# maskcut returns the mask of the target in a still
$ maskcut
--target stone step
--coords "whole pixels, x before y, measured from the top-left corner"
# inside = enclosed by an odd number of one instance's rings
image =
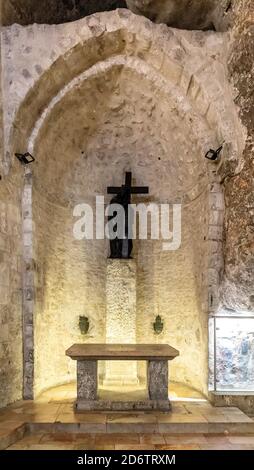
[[[22,439],[26,436],[42,433],[59,434],[87,434],[91,435],[102,434],[108,435],[113,434],[152,434],[157,435],[161,434],[174,435],[174,434],[181,435],[206,434],[220,436],[245,435],[254,434],[254,421],[251,420],[231,422],[217,422],[209,423],[202,419],[195,422],[191,422],[185,419],[183,422],[176,422],[177,419],[167,422],[166,418],[157,422],[148,422],[133,420],[126,415],[126,418],[116,418],[110,422],[103,424],[96,422],[91,422],[87,423],[83,422],[77,422],[63,423],[59,422],[47,423],[31,423],[19,425],[15,423],[8,423],[8,426],[0,429],[0,450],[4,450]]]
[[[250,434],[254,433],[254,421],[241,423],[237,422],[224,422],[209,423],[201,421],[197,422],[168,422],[160,423],[124,422],[113,422],[104,424],[96,423],[86,423],[82,422],[78,423],[62,423],[58,422],[54,423],[31,423],[27,426],[30,432],[69,433],[113,433],[158,434],[198,434],[202,433],[211,434]]]

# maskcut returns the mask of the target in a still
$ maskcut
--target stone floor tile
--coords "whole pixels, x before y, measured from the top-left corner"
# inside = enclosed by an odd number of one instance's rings
[[[185,406],[181,404],[177,403],[172,403],[172,413],[180,414],[184,414],[185,415],[189,413]]]
[[[24,437],[25,430],[25,426],[20,424],[9,423],[9,426],[7,426],[1,427],[0,432],[0,450],[4,450],[5,449],[9,446],[13,444],[18,440]]]
[[[116,444],[115,446],[115,450],[151,450],[155,450],[155,445],[151,444],[131,444],[133,445],[127,444]]]
[[[71,444],[63,443],[59,442],[40,444],[24,444],[21,442],[13,445],[8,448],[7,450],[73,450],[75,445]]]
[[[33,404],[26,405],[12,410],[13,414],[12,416],[16,415],[16,419],[25,422],[55,422],[58,412],[60,408],[60,405],[55,405],[51,406],[47,404],[43,405],[44,404],[38,404]]]
[[[97,433],[106,433],[107,430],[106,425],[107,424],[95,423],[89,423],[81,422],[79,425],[79,432],[83,433],[92,433],[90,434]]]
[[[254,445],[242,444],[231,444],[232,451],[233,450],[239,450],[248,451],[246,450],[254,451]]]
[[[98,445],[112,444],[112,445],[116,444],[120,444],[124,443],[129,444],[139,444],[140,442],[140,436],[137,434],[126,434],[128,433],[120,434],[114,434],[113,433],[109,434],[95,435],[95,445],[100,444]]]
[[[183,444],[181,445],[190,444],[194,444],[198,445],[201,443],[207,443],[207,441],[203,434],[174,434],[164,434],[164,437],[166,444],[174,445],[175,444]]]
[[[9,451],[10,449],[10,451],[15,450],[30,450],[30,448],[29,444],[25,445],[24,443],[16,443],[8,447],[5,450]]]
[[[208,422],[199,423],[187,422],[180,422],[176,423],[172,422],[170,422],[165,423],[159,423],[158,425],[159,433],[166,434],[185,434],[189,433],[194,434],[199,434],[208,433],[208,426],[209,426]]]
[[[9,444],[8,450],[69,450],[73,449],[80,450],[112,450],[115,448],[121,450],[183,450],[229,450],[233,449],[238,450],[254,450],[254,435],[230,435],[188,434],[163,434],[165,435],[155,434],[96,434],[40,433],[31,435],[27,435],[11,445]]]
[[[0,415],[0,427],[2,422],[3,423],[17,421],[19,422],[22,421],[22,416],[17,415],[15,412],[15,410],[7,410],[9,411],[2,412]]]
[[[136,433],[140,434],[140,433],[144,434],[151,433],[158,433],[159,431],[158,425],[153,423],[108,423],[107,422],[106,427],[108,433]]]
[[[211,413],[215,413],[218,411],[208,403],[203,404],[205,403],[199,404],[197,403],[193,404],[185,403],[184,406],[188,413],[193,414]]]
[[[74,433],[88,434],[99,433],[105,433],[106,431],[106,424],[94,423],[88,423],[82,422],[78,423],[60,422],[55,422],[54,425],[53,432],[58,433],[63,433],[67,432]],[[52,429],[48,431],[52,433]]]
[[[1,439],[3,439],[6,437],[15,438],[16,440],[19,439],[23,438],[26,432],[26,428],[24,424],[16,423],[12,423],[12,426],[8,426],[8,425],[1,427],[0,432]]]
[[[206,443],[211,444],[228,444],[230,443],[227,435],[217,434],[205,434],[204,437]]]
[[[238,423],[226,422],[227,423],[216,422],[210,423],[212,422],[208,423],[208,433],[213,433],[211,434],[218,433],[223,434],[227,433],[234,434],[247,434],[251,432],[254,433],[254,422],[253,424],[248,422],[246,423]]]
[[[48,413],[52,413],[53,414],[58,412],[61,405],[57,404],[50,404],[46,403],[44,404],[40,403],[34,402],[29,402],[27,403],[25,402],[17,407],[13,407],[11,411],[17,414],[34,414],[40,412]]]
[[[124,423],[141,423],[139,424],[148,423],[156,423],[157,421],[157,416],[153,414],[149,413],[145,414],[146,413],[141,413],[133,414],[127,413],[123,414],[119,413],[108,413],[106,419],[107,423],[119,423],[117,424]]]
[[[114,450],[115,448],[115,446],[111,444],[103,445],[95,445],[95,444],[91,442],[89,445],[89,443],[85,443],[84,445],[81,443],[78,444],[74,446],[74,450],[91,450],[89,451],[98,450]]]
[[[220,450],[224,451],[225,450],[233,450],[231,445],[229,444],[218,444],[215,443],[211,444],[200,444],[200,450]]]
[[[95,436],[98,434],[85,434],[75,433],[77,434],[73,434],[73,442],[78,445],[79,444],[95,444]]]
[[[165,440],[164,436],[161,434],[141,434],[140,437],[140,443],[143,444],[161,444],[161,445],[166,443]]]
[[[186,444],[182,443],[184,444],[177,444],[169,445],[171,444],[159,445],[155,445],[155,449],[158,450],[200,450],[200,448],[198,444]]]
[[[246,416],[245,413],[238,408],[236,407],[216,407],[216,409],[217,409],[224,413],[224,412],[229,413],[234,413],[234,414]]]
[[[76,435],[71,433],[50,433],[46,434],[42,434],[40,438],[39,443],[47,443],[58,442],[69,443],[76,442]],[[32,434],[31,439],[33,436]]]
[[[207,423],[207,419],[203,416],[199,414],[194,415],[192,414],[183,415],[181,414],[177,414],[171,413],[173,414],[164,415],[159,417],[158,419],[158,423]]]
[[[230,413],[232,412],[226,413],[228,412],[224,412],[223,414],[229,422],[238,423],[246,423],[253,422],[253,420],[251,418],[244,414]]]
[[[39,433],[37,434],[28,434],[24,436],[21,440],[16,442],[15,444],[18,444],[20,442],[25,445],[34,444],[39,444],[41,440],[44,436],[44,434],[43,433]]]
[[[254,446],[254,436],[243,435],[243,436],[240,435],[236,436],[238,435],[231,436],[233,435],[229,435],[228,438],[229,442],[233,444],[249,444]]]
[[[229,418],[226,416],[222,414],[203,414],[203,416],[208,423],[226,423],[231,422]]]
[[[17,421],[5,421],[1,423],[0,424],[0,435],[6,433],[6,432],[10,432],[15,430],[19,428],[23,425],[23,420],[19,421],[15,420]]]
[[[31,435],[35,435],[39,433],[48,434],[52,433],[54,429],[54,426],[56,426],[56,423],[35,423],[31,422],[27,425],[28,431]],[[66,432],[66,429],[65,431],[62,432]],[[69,430],[68,431],[69,433]]]
[[[56,420],[57,422],[68,423],[81,423],[102,424],[106,424],[106,415],[104,414],[82,413],[77,414],[73,412],[61,412],[57,414]]]

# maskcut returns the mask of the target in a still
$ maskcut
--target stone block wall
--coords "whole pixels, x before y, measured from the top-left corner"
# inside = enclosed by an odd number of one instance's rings
[[[32,172],[29,167],[24,170],[24,182],[22,194],[22,201],[21,205],[22,209],[22,233],[23,237],[22,252],[23,261],[22,284],[22,292],[23,328],[22,334],[23,340],[23,397],[26,399],[33,399],[34,395],[33,391],[34,381],[34,323],[35,293],[35,285],[37,265],[36,263],[34,245],[34,227],[32,207]]]
[[[224,237],[225,241],[224,247],[225,265],[225,280],[222,288],[223,302],[225,307],[230,310],[237,311],[254,312],[254,291],[253,287],[254,271],[254,227],[253,223],[254,217],[254,155],[253,151],[254,145],[254,115],[253,111],[254,103],[253,73],[254,53],[254,6],[251,0],[235,2],[235,25],[232,32],[232,40],[229,58],[229,75],[235,91],[235,101],[238,108],[240,117],[247,130],[246,146],[241,160],[232,162],[226,172],[224,181],[226,210],[225,231]]]
[[[20,200],[15,185],[10,183],[4,187],[2,180],[0,194],[0,217],[1,221],[0,230],[0,381],[1,385],[0,390],[0,407],[4,406],[21,398],[22,396],[22,330],[22,253]],[[16,197],[12,197],[16,192]]]
[[[232,154],[230,159],[222,164],[219,171],[225,197],[225,216],[223,228],[223,248],[224,268],[223,277],[220,287],[220,302],[219,307],[214,313],[216,320],[216,325],[228,325],[221,327],[233,332],[226,341],[226,334],[215,343],[216,332],[215,325],[211,319],[210,371],[211,385],[211,390],[224,390],[228,390],[225,395],[220,391],[213,398],[214,404],[237,406],[250,413],[253,408],[253,401],[250,396],[245,395],[245,391],[250,389],[253,384],[250,366],[248,371],[248,362],[243,361],[252,357],[251,346],[246,355],[242,354],[239,347],[236,353],[235,344],[245,340],[247,345],[251,345],[253,336],[254,296],[253,292],[254,268],[254,232],[253,228],[254,186],[254,168],[253,149],[254,123],[253,119],[254,93],[253,84],[254,40],[253,28],[254,22],[254,6],[251,0],[232,1],[232,27],[228,61],[229,76],[239,116],[245,128],[246,136],[245,147],[242,153]],[[225,351],[230,351],[232,357],[231,361],[225,361]],[[241,368],[241,374],[233,380],[234,374],[237,367]],[[214,365],[214,346],[217,342],[216,351],[216,362]],[[238,388],[239,395],[230,395],[230,391],[234,391]],[[213,382],[215,369],[217,381]]]
[[[106,266],[106,255],[104,242],[90,243],[75,240],[72,233],[74,220],[71,208],[64,208],[49,201],[34,187],[33,191],[34,243],[34,256],[36,260],[35,289],[36,302],[34,308],[34,371],[35,375],[34,388],[35,395],[49,387],[74,380],[76,376],[76,363],[65,356],[65,351],[71,344],[87,342],[96,343],[105,342],[105,287],[103,281],[103,270]],[[83,336],[79,328],[79,316],[85,316],[89,318],[90,327],[87,335]]]
[[[5,180],[2,162],[3,162],[3,121],[1,75],[2,77],[1,58],[1,47],[0,50],[0,176],[0,284],[0,408],[21,398],[22,394],[22,304],[22,242],[20,192],[22,176],[16,167],[15,174],[9,180]]]

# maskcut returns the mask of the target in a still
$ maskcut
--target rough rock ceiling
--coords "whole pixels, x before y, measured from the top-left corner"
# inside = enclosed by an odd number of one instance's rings
[[[142,14],[154,21],[158,23],[165,23],[176,28],[187,29],[226,29],[227,19],[230,14],[233,2],[229,0],[127,0],[128,7],[135,13]]]
[[[96,12],[113,10],[117,8],[126,8],[126,4],[125,0],[54,0],[0,0],[1,5],[2,19],[3,25],[8,25],[16,22],[22,24],[41,23],[55,24],[78,20],[85,16],[92,14]]]
[[[3,25],[8,25],[16,22],[22,24],[30,24],[35,22],[52,24],[77,20],[83,17],[99,11],[104,11],[127,7],[135,13],[143,15],[155,22],[160,23],[165,23],[173,27],[185,29],[215,29],[219,31],[226,30],[230,23],[232,7],[236,0],[59,0],[55,1],[49,0],[0,0],[1,4],[2,22]]]

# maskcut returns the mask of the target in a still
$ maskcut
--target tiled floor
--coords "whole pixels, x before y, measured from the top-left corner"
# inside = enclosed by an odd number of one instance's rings
[[[49,449],[62,450],[140,450],[213,450],[236,450],[240,449],[249,450],[254,450],[254,435],[236,435],[228,436],[204,434],[180,434],[121,434],[67,434],[37,433],[39,434],[29,435],[12,445],[8,447],[8,450],[45,450]]]
[[[20,402],[0,411],[0,449],[90,449],[145,449],[237,449],[254,449],[254,421],[236,408],[215,408],[200,395],[187,387],[175,384],[170,392],[173,408],[172,413],[152,412],[116,412],[112,413],[98,412],[88,412],[81,414],[75,414],[73,410],[73,404],[75,396],[75,386],[71,384],[50,390],[44,393],[35,401]],[[118,390],[110,390],[115,397],[123,396]],[[131,392],[140,396],[141,388]],[[102,394],[107,392],[102,389]]]

